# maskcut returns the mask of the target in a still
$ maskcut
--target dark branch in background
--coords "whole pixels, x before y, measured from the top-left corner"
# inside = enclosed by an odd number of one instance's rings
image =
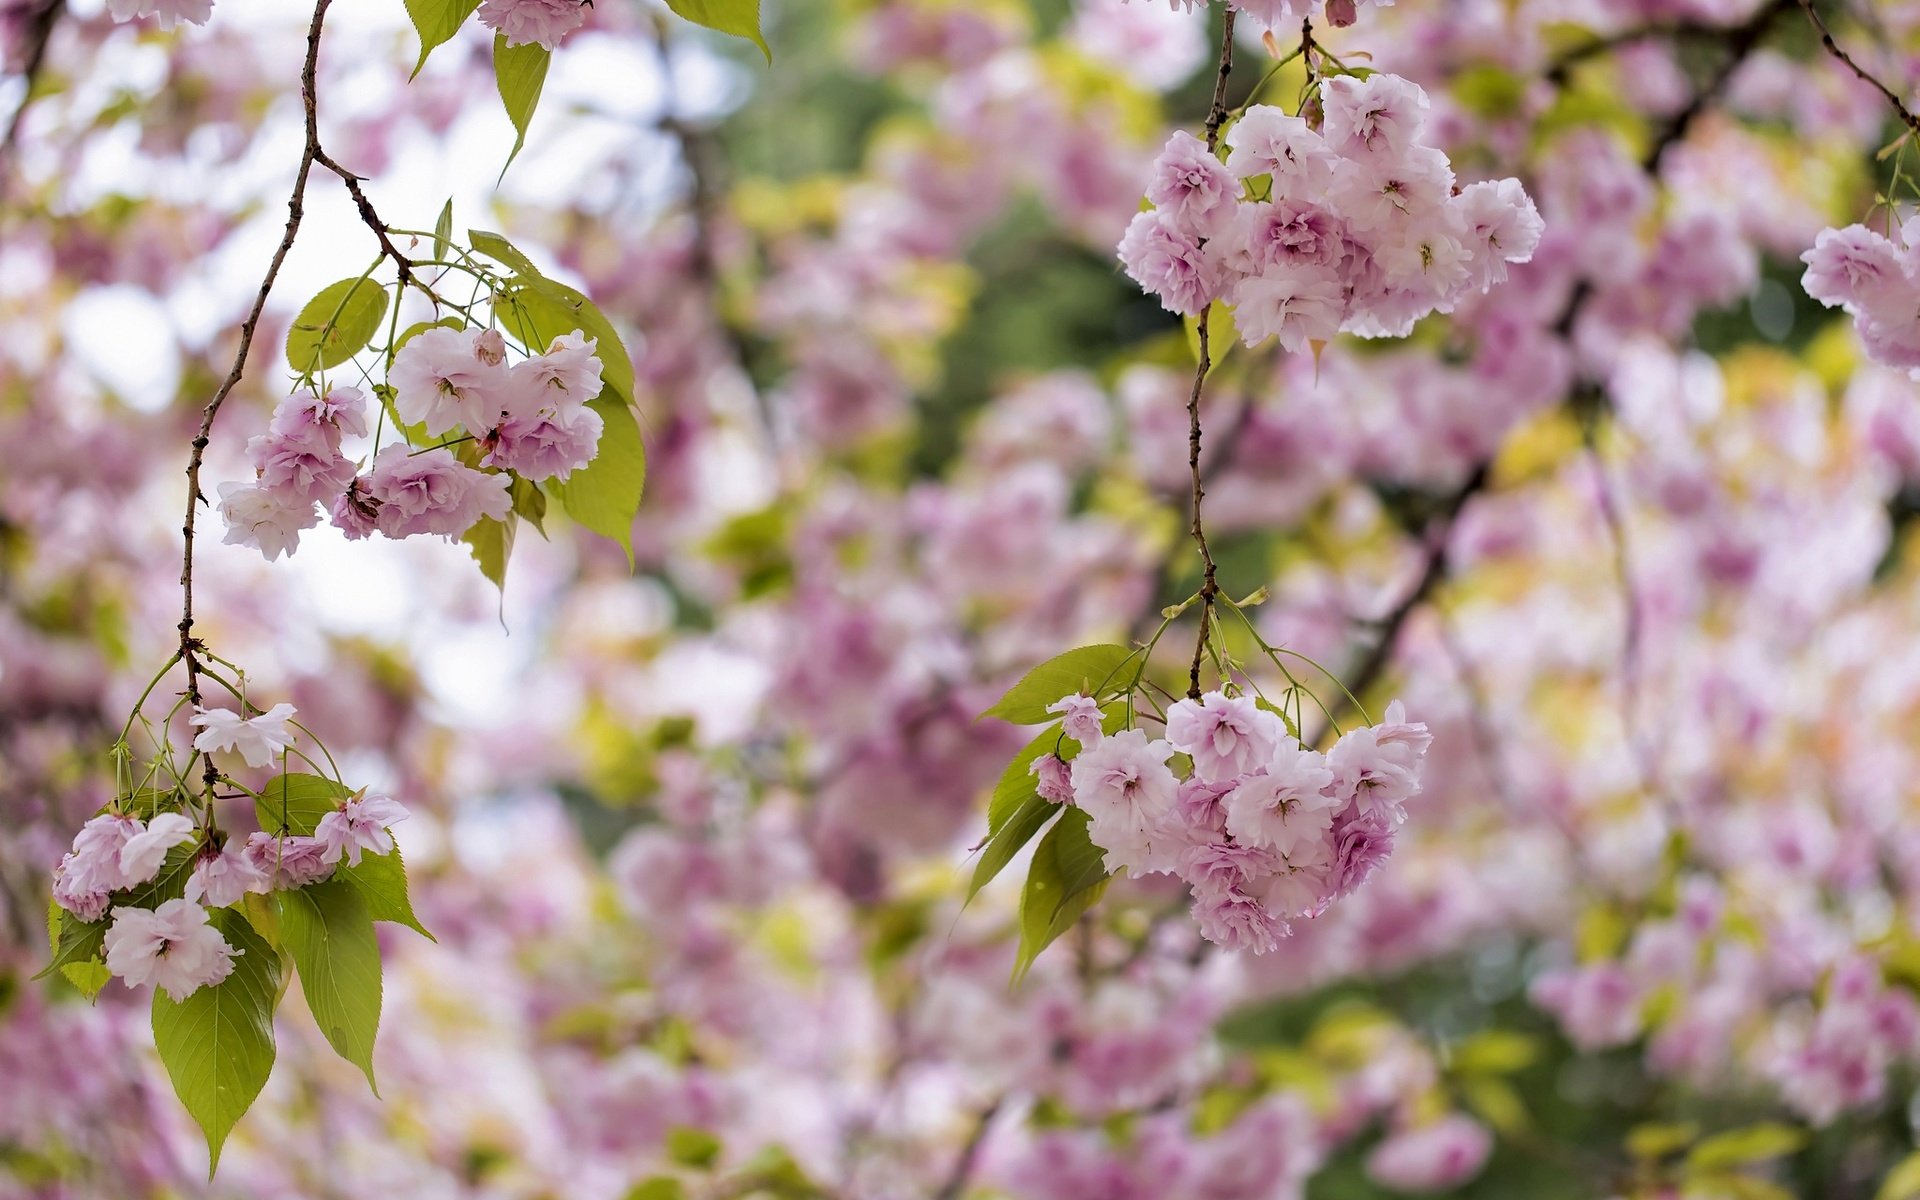
[[[1798,0],[1799,5],[1815,28],[1825,50],[1859,79],[1876,89],[1890,105],[1899,119],[1911,133],[1920,134],[1920,119],[1904,104],[1899,95],[1872,74],[1863,69],[1849,53],[1839,46],[1823,19],[1819,14],[1812,0]]]
[[[1202,507],[1205,491],[1201,462],[1202,432],[1199,407],[1205,380],[1211,369],[1209,334],[1210,303],[1198,316],[1196,324],[1198,362],[1188,401],[1191,496],[1190,533],[1201,557],[1203,576],[1198,596],[1201,603],[1199,630],[1190,669],[1188,697],[1197,700],[1201,697],[1200,675],[1211,632],[1214,604],[1217,595],[1216,566],[1204,530]],[[1218,148],[1220,130],[1227,117],[1226,91],[1232,67],[1232,42],[1236,13],[1230,8],[1224,10],[1219,63],[1210,110],[1206,122],[1206,144],[1210,154]]]
[[[0,136],[0,184],[9,176],[24,116],[35,98],[53,32],[66,10],[65,0],[42,0],[38,9],[25,18],[25,31],[19,76],[23,85],[22,96],[8,119],[4,134]]]
[[[990,1126],[1004,1103],[1004,1098],[994,1100],[981,1112],[948,1177],[933,1196],[933,1200],[959,1200],[968,1185]]]
[[[200,474],[212,427],[222,405],[241,380],[261,317],[282,265],[297,236],[304,213],[304,196],[311,170],[321,153],[318,135],[316,85],[318,55],[323,24],[331,0],[318,0],[310,25],[300,87],[304,114],[305,142],[288,203],[289,214],[283,237],[273,254],[249,312],[241,325],[239,344],[231,370],[203,410],[187,466],[187,500],[183,531],[183,566],[180,581],[183,593],[179,651],[187,670],[187,698],[195,707],[201,704],[199,681],[203,644],[193,636],[193,562],[195,527],[198,506],[206,501],[200,487]],[[209,754],[204,765],[204,781],[210,798],[219,772]],[[212,803],[209,797],[207,816],[212,821]]]
[[[1414,585],[1380,622],[1376,640],[1346,681],[1346,691],[1330,701],[1330,719],[1306,744],[1319,744],[1353,705],[1345,693],[1360,695],[1377,683],[1392,659],[1402,630],[1410,616],[1431,598],[1447,574],[1450,538],[1463,509],[1489,485],[1491,459],[1479,462],[1456,490],[1446,495],[1416,534],[1427,546],[1424,562]],[[1796,0],[1772,0],[1741,26],[1719,31],[1728,49],[1725,59],[1685,106],[1666,121],[1642,158],[1642,169],[1656,176],[1668,151],[1683,140],[1697,119],[1707,110],[1780,15],[1792,7]],[[1580,315],[1595,293],[1590,281],[1583,279],[1576,283],[1552,328],[1557,337],[1571,339]],[[1568,402],[1577,409],[1584,403],[1603,408],[1607,398],[1597,385],[1583,382],[1576,387]]]

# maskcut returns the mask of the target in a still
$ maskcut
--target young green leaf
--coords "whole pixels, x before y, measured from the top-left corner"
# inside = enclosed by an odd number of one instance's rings
[[[256,819],[261,828],[270,833],[312,836],[321,817],[334,810],[352,793],[340,783],[316,775],[293,773],[271,778],[255,802]]]
[[[307,1005],[323,1035],[343,1058],[361,1068],[377,1095],[372,1059],[382,1000],[380,955],[371,915],[361,891],[346,879],[333,878],[301,888],[274,893],[282,942],[293,958]]]
[[[452,201],[451,196],[445,203],[436,221],[434,230],[435,258],[446,259],[452,247],[452,230],[453,224]]]
[[[304,306],[288,330],[285,353],[292,368],[303,375],[339,365],[367,346],[379,329],[389,301],[384,287],[371,279],[355,277],[330,284]]]
[[[218,985],[200,988],[178,1003],[157,988],[151,1005],[154,1041],[178,1098],[206,1135],[210,1156],[209,1179],[217,1166],[224,1140],[264,1086],[275,1060],[273,1010],[282,989],[281,957],[236,910],[215,910],[208,918],[237,952],[231,974]]]
[[[1049,726],[1027,744],[1003,770],[991,796],[988,813],[988,835],[996,833],[1008,818],[1022,807],[1028,798],[1037,796],[1037,781],[1031,771],[1032,764],[1045,754],[1054,753],[1064,761],[1071,761],[1079,751],[1079,743],[1064,735],[1057,723]],[[1126,706],[1122,703],[1114,702],[1103,706],[1103,732],[1110,735],[1119,732],[1126,724]]]
[[[982,714],[1018,724],[1043,724],[1056,719],[1046,708],[1069,694],[1083,693],[1103,698],[1121,691],[1132,682],[1132,662],[1138,652],[1119,645],[1094,645],[1072,649],[1031,669],[997,703]]]
[[[100,962],[104,937],[111,922],[106,918],[92,922],[83,922],[55,903],[50,903],[48,915],[49,939],[52,957],[48,965],[32,977],[37,980],[58,970],[91,1001],[106,982],[105,968]]]
[[[970,902],[1017,854],[1061,807],[1034,794],[1026,799],[991,835],[977,863],[965,899]]]
[[[462,538],[485,577],[503,591],[506,567],[513,546],[515,517],[510,512],[504,522],[483,516]]]
[[[1808,1136],[1804,1130],[1775,1122],[1763,1122],[1716,1134],[1700,1141],[1688,1154],[1684,1164],[1689,1172],[1707,1172],[1779,1158],[1796,1153],[1807,1144]]]
[[[452,38],[464,22],[479,6],[481,0],[405,0],[407,10],[421,41],[421,49],[418,60],[410,78],[417,75],[424,65],[431,51]]]
[[[501,234],[485,230],[469,229],[469,241],[473,249],[507,266],[517,275],[534,279],[544,279],[543,275],[529,258]],[[543,343],[534,349],[545,348]]]
[[[645,452],[633,411],[625,404],[604,394],[588,404],[603,418],[604,427],[594,460],[586,468],[574,471],[565,481],[553,480],[546,485],[570,517],[585,528],[618,542],[632,564],[631,529],[640,505],[646,474]]]
[[[404,925],[432,941],[437,940],[420,922],[411,905],[404,862],[397,846],[383,855],[364,854],[358,866],[342,863],[335,876],[348,880],[360,891],[371,919]]]
[[[508,165],[524,146],[528,128],[540,98],[551,55],[546,48],[534,43],[508,47],[504,35],[496,35],[493,56],[498,93],[516,130],[516,140],[508,158]]]
[[[675,13],[692,22],[717,31],[749,40],[761,50],[767,61],[771,63],[771,51],[761,32],[759,0],[667,0],[668,5]]]
[[[1089,818],[1083,810],[1068,807],[1036,848],[1020,904],[1020,943],[1012,979],[1017,985],[1044,948],[1072,926],[1104,892],[1109,880],[1101,850],[1091,842],[1088,832]]]
[[[588,297],[567,285],[525,272],[495,300],[508,330],[537,352],[545,350],[554,338],[577,330],[596,340],[596,356],[602,361],[602,386],[627,404],[634,402],[635,376],[631,359],[618,332]]]

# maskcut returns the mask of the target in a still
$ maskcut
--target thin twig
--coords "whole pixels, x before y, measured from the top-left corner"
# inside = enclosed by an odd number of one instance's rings
[[[27,18],[23,41],[25,52],[22,58],[20,73],[23,89],[19,102],[9,116],[4,134],[0,136],[0,183],[9,177],[24,117],[37,95],[39,80],[44,67],[53,32],[66,10],[66,0],[44,0],[40,9]]]
[[[934,1193],[933,1200],[958,1200],[963,1194],[977,1165],[981,1149],[991,1125],[1004,1103],[1004,1097],[996,1099],[981,1112],[952,1170],[938,1191]]]
[[[1189,675],[1189,697],[1197,700],[1203,695],[1200,683],[1201,671],[1211,632],[1215,597],[1218,593],[1217,568],[1205,534],[1202,509],[1205,490],[1201,464],[1202,429],[1199,409],[1205,380],[1211,368],[1209,333],[1210,304],[1197,316],[1197,365],[1187,405],[1189,424],[1189,462],[1191,481],[1190,533],[1200,554],[1204,574],[1199,594],[1201,604],[1198,633]],[[1209,154],[1217,151],[1220,130],[1228,115],[1226,92],[1232,65],[1232,40],[1236,14],[1231,8],[1224,11],[1219,63],[1212,100],[1206,123],[1206,143]]]
[[[249,313],[241,324],[239,345],[231,369],[203,410],[186,469],[187,498],[183,532],[183,565],[180,580],[183,596],[179,651],[186,665],[188,701],[197,707],[200,703],[201,644],[193,635],[193,565],[195,526],[198,507],[206,501],[199,482],[205,453],[217,414],[244,374],[252,343],[270,294],[302,223],[306,186],[313,166],[320,155],[316,93],[317,64],[322,28],[331,0],[317,0],[307,37],[307,49],[300,82],[304,114],[305,142],[288,202],[288,220],[281,240],[270,260]],[[214,792],[219,772],[209,754],[203,771],[208,796]],[[209,821],[213,805],[208,801]]]
[[[1838,44],[1811,0],[1798,0],[1800,6],[1816,30],[1823,46],[1827,52],[1845,66],[1859,79],[1876,89],[1885,99],[1905,126],[1913,133],[1920,134],[1920,118],[1904,104],[1898,94],[1862,67]]]

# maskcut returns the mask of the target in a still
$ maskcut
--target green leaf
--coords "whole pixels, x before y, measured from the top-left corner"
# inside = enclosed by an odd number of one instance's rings
[[[1920,1151],[1916,1151],[1903,1159],[1892,1168],[1885,1177],[1875,1195],[1875,1200],[1920,1200]]]
[[[282,941],[293,958],[307,1005],[325,1038],[343,1058],[361,1068],[377,1094],[372,1059],[381,1006],[381,962],[372,917],[360,890],[347,880],[337,878],[274,894]]]
[[[468,545],[470,553],[485,577],[503,591],[506,567],[511,553],[515,531],[513,514],[509,513],[505,522],[484,516],[464,534],[461,540]]]
[[[529,125],[540,98],[551,55],[546,48],[533,42],[508,48],[504,34],[495,36],[493,58],[498,92],[518,136],[508,157],[509,165],[523,147]]]
[[[1686,1167],[1689,1172],[1706,1172],[1793,1155],[1807,1144],[1808,1136],[1804,1130],[1775,1122],[1764,1122],[1716,1134],[1699,1142],[1687,1156]]]
[[[667,0],[668,6],[680,16],[694,23],[720,32],[749,40],[762,50],[767,62],[771,63],[771,51],[761,32],[759,0]]]
[[[450,197],[445,203],[436,221],[434,230],[435,258],[446,259],[452,247],[452,229],[453,223],[452,200]]]
[[[545,533],[543,524],[547,509],[547,497],[536,484],[517,475],[511,475],[510,492],[513,514],[525,519],[544,537]]]
[[[1071,761],[1080,750],[1078,743],[1064,735],[1056,723],[1041,731],[1003,770],[990,799],[988,815],[989,835],[997,833],[1003,823],[1023,806],[1028,798],[1037,796],[1037,781],[1031,772],[1032,763],[1047,753],[1055,753],[1064,761]],[[1109,735],[1119,732],[1126,724],[1126,705],[1116,702],[1103,707],[1103,731]]]
[[[1520,1135],[1530,1128],[1531,1118],[1527,1104],[1515,1087],[1507,1080],[1487,1075],[1477,1075],[1459,1081],[1457,1085],[1464,1101],[1478,1116],[1497,1132],[1510,1137]]]
[[[507,328],[535,352],[545,351],[554,338],[579,330],[596,341],[596,355],[602,363],[602,389],[612,391],[622,402],[633,403],[635,394],[635,377],[632,360],[617,330],[591,300],[578,290],[525,269],[506,291],[495,297],[496,306],[504,306]],[[480,237],[479,231],[473,231],[469,237]]]
[[[1122,691],[1133,681],[1130,674],[1122,675],[1122,667],[1138,653],[1119,645],[1093,645],[1070,650],[1031,669],[993,706],[981,715],[996,717],[1017,724],[1045,724],[1056,718],[1046,710],[1048,706],[1069,695],[1083,693],[1100,698]]]
[[[210,1153],[210,1179],[227,1135],[261,1091],[276,1059],[272,1014],[283,983],[280,955],[253,930],[243,915],[231,910],[214,910],[209,919],[237,952],[231,974],[218,985],[200,988],[178,1003],[156,988],[151,1008],[155,1043],[179,1099],[204,1132]]]
[[[285,833],[302,836],[312,836],[321,817],[338,808],[352,793],[340,783],[316,775],[294,773],[277,776],[270,780],[255,801],[256,819],[262,829],[273,834]]]
[[[195,840],[171,848],[154,878],[123,893],[115,893],[115,907],[121,904],[152,909],[169,900],[183,896],[186,883],[190,877],[201,847],[201,840],[196,836]]]
[[[686,1194],[684,1186],[680,1180],[671,1176],[657,1175],[634,1185],[626,1194],[623,1200],[685,1200]]]
[[[501,234],[487,230],[471,229],[467,232],[473,249],[511,268],[515,274],[526,278],[544,280],[544,276],[529,258]],[[544,349],[545,342],[533,349]]]
[[[719,1139],[711,1132],[688,1126],[675,1126],[668,1130],[665,1140],[665,1148],[670,1158],[677,1164],[703,1170],[711,1167],[717,1160],[722,1147]]]
[[[464,320],[457,316],[450,316],[431,321],[417,322],[407,327],[396,340],[394,348],[396,352],[413,338],[430,329],[439,328],[448,328],[457,331],[466,328]]]
[[[1499,1029],[1486,1029],[1464,1039],[1452,1050],[1450,1066],[1458,1073],[1508,1074],[1522,1070],[1536,1062],[1540,1052],[1539,1039],[1524,1033]]]
[[[965,898],[970,901],[1004,868],[1061,807],[1035,794],[1027,799],[990,837],[977,863]]]
[[[57,970],[90,1000],[95,998],[110,976],[101,962],[103,941],[111,922],[105,918],[92,922],[83,922],[56,903],[50,903],[48,914],[49,941],[52,958],[48,965],[32,978],[38,980]]]
[[[1084,912],[1103,894],[1110,878],[1105,869],[1102,851],[1092,843],[1088,833],[1089,818],[1083,810],[1068,807],[1036,848],[1020,904],[1020,943],[1012,980],[1017,985],[1045,947],[1073,926]]]
[[[404,861],[397,846],[383,855],[364,854],[358,867],[342,863],[335,875],[346,879],[360,891],[371,919],[404,925],[433,941],[438,941],[420,922],[411,906]]]
[[[633,411],[623,402],[603,395],[588,403],[603,419],[604,427],[594,459],[584,468],[573,472],[566,480],[552,480],[546,485],[570,517],[586,529],[616,541],[627,554],[628,564],[632,566],[631,530],[640,505],[646,474],[645,452]]]
[[[378,331],[389,301],[384,287],[368,278],[352,278],[330,284],[304,306],[288,330],[285,353],[292,368],[303,375],[339,365],[367,346]]]
[[[1627,1132],[1625,1145],[1629,1153],[1637,1159],[1656,1160],[1678,1152],[1693,1143],[1700,1131],[1697,1124],[1690,1122],[1678,1123],[1648,1123],[1637,1125]]]
[[[451,39],[470,15],[479,7],[480,0],[405,0],[407,10],[421,41],[421,52],[411,76],[417,76],[432,50]]]

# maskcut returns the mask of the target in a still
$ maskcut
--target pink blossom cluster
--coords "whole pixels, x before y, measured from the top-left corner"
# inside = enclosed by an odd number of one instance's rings
[[[1903,224],[1899,243],[1860,224],[1820,232],[1811,248],[1801,258],[1807,265],[1802,282],[1809,296],[1831,307],[1840,307],[1850,314],[1869,358],[1885,366],[1920,373],[1920,249],[1914,244],[1920,237],[1920,216]]]
[[[567,36],[584,25],[590,0],[483,0],[477,13],[483,25],[503,36],[507,46],[538,45],[550,51],[558,48]]]
[[[1168,710],[1166,738],[1151,740],[1137,728],[1105,736],[1098,702],[1085,695],[1068,696],[1053,707],[1064,714],[1063,733],[1080,744],[1071,763],[1049,754],[1033,764],[1042,797],[1080,807],[1090,818],[1089,836],[1103,850],[1109,871],[1175,874],[1193,887],[1195,918],[1204,937],[1231,948],[1265,953],[1291,932],[1291,920],[1311,920],[1359,887],[1389,855],[1408,800],[1419,792],[1422,765],[1432,740],[1425,724],[1407,722],[1398,702],[1389,707],[1384,723],[1348,730],[1325,754],[1300,745],[1276,714],[1249,697],[1214,691],[1197,701],[1181,699]],[[1175,753],[1187,755],[1193,767],[1183,780],[1169,763]]]
[[[444,444],[417,451],[398,443],[380,449],[364,475],[341,450],[344,435],[366,435],[365,396],[359,389],[341,386],[322,395],[295,393],[278,406],[267,433],[249,441],[248,452],[256,473],[254,482],[222,484],[220,508],[228,526],[225,542],[258,547],[269,560],[295,552],[300,532],[319,523],[316,504],[328,506],[333,524],[355,540],[377,532],[394,539],[425,533],[457,540],[483,518],[502,520],[511,510],[509,471],[530,482],[564,478],[593,459],[604,426],[601,416],[587,405],[600,392],[601,368],[594,341],[577,331],[556,338],[547,352],[508,366],[506,341],[497,330],[433,328],[414,337],[399,350],[389,375],[397,417],[435,437],[463,431],[480,447],[479,468],[465,462]]]
[[[250,894],[302,887],[330,876],[342,861],[358,867],[364,854],[382,855],[394,849],[389,826],[407,818],[406,808],[390,798],[362,792],[320,818],[311,837],[255,831],[243,843],[231,840],[182,812],[159,812],[146,821],[115,808],[87,820],[52,873],[54,902],[79,921],[92,923],[112,914],[103,945],[107,969],[132,987],[155,983],[176,1000],[227,978],[235,952],[208,920],[207,909],[231,906]],[[253,767],[265,766],[294,739],[289,724],[296,709],[281,703],[249,719],[225,710],[196,709],[193,723],[202,727],[193,744],[202,753],[236,752]],[[181,895],[147,909],[123,894],[154,881],[171,850],[191,842],[199,847]]]
[[[1446,153],[1422,142],[1430,102],[1421,88],[1395,75],[1331,77],[1322,85],[1323,130],[1274,106],[1255,105],[1227,131],[1224,163],[1196,136],[1176,130],[1157,159],[1146,195],[1155,208],[1135,215],[1118,247],[1128,275],[1175,313],[1197,315],[1217,300],[1230,306],[1243,343],[1255,347],[1273,336],[1291,353],[1345,331],[1368,337],[1403,337],[1426,314],[1450,311],[1464,299],[1506,280],[1508,264],[1529,261],[1544,229],[1532,200],[1515,178],[1475,183],[1458,190]]]

